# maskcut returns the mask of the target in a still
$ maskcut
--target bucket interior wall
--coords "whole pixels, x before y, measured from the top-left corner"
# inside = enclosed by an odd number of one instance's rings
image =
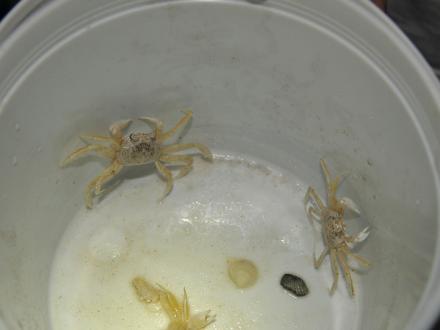
[[[82,22],[60,34],[61,38],[46,42],[28,63],[11,72],[3,82],[0,118],[0,210],[0,318],[8,329],[49,329],[48,297],[51,266],[57,246],[66,227],[83,203],[83,186],[103,167],[101,162],[89,162],[63,170],[58,167],[60,159],[77,144],[79,132],[105,133],[109,125],[116,120],[146,115],[160,118],[166,123],[177,122],[180,109],[193,108],[194,120],[184,139],[204,142],[214,150],[249,155],[277,165],[323,192],[324,186],[319,166],[319,158],[326,158],[335,172],[349,174],[345,182],[346,190],[361,208],[363,217],[373,229],[370,237],[361,247],[362,254],[374,262],[372,269],[358,278],[362,284],[358,329],[401,329],[408,321],[421,297],[431,271],[437,236],[437,194],[429,147],[417,119],[425,118],[424,107],[414,95],[403,93],[369,53],[338,31],[338,23],[330,29],[325,20],[299,3],[293,5],[289,13],[273,8],[237,2],[183,2],[151,3],[145,2],[110,10],[94,19],[85,16]],[[25,38],[27,30],[38,29],[39,20],[37,16],[25,29],[18,31]]]

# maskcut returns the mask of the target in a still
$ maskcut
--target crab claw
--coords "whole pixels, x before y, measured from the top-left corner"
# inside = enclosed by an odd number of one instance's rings
[[[143,116],[145,117],[139,117],[138,120],[142,121],[154,129],[163,129],[163,122],[157,118],[149,117]]]
[[[370,230],[369,226],[367,226],[360,232],[356,235],[353,241],[354,244],[362,242],[367,239],[368,235],[369,237],[370,231],[368,230]]]
[[[148,304],[149,303],[155,303],[159,302],[160,298],[160,291],[144,279],[145,278],[139,277],[137,277],[132,280],[132,285],[139,299],[140,300]]]
[[[112,137],[121,138],[123,135],[123,130],[125,129],[131,124],[132,120],[131,119],[127,119],[125,120],[121,120],[114,123],[109,127],[109,131],[110,131]]]
[[[359,207],[354,203],[354,201],[347,197],[344,197],[340,199],[340,203],[346,208],[348,209],[357,215],[360,215],[361,211],[360,213]]]

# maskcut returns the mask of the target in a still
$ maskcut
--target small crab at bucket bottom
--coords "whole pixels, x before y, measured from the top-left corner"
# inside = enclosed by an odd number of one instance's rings
[[[337,176],[332,179],[326,163],[322,158],[320,163],[325,180],[327,193],[327,207],[313,188],[309,187],[306,193],[304,201],[306,213],[308,217],[312,222],[315,220],[321,224],[323,241],[325,248],[317,260],[314,253],[314,265],[317,270],[328,253],[330,256],[330,261],[334,279],[330,291],[331,296],[335,291],[337,286],[339,274],[339,266],[342,268],[345,279],[347,283],[350,296],[354,297],[355,291],[353,281],[351,275],[351,268],[348,261],[348,257],[353,258],[360,265],[365,268],[369,268],[372,264],[365,258],[352,252],[352,248],[354,244],[364,241],[369,235],[369,227],[367,227],[356,235],[351,236],[346,233],[346,225],[344,221],[344,215],[347,208],[356,214],[360,214],[359,209],[352,200],[346,197],[338,199],[336,196],[336,192],[341,182],[341,178]]]
[[[60,165],[63,167],[80,157],[93,152],[100,156],[109,159],[111,163],[101,174],[88,183],[85,193],[85,200],[87,208],[91,208],[93,204],[93,197],[99,195],[103,192],[102,186],[120,172],[124,166],[144,165],[154,162],[155,166],[158,171],[166,180],[166,189],[160,200],[166,197],[172,189],[173,185],[173,180],[185,176],[191,171],[193,162],[193,157],[187,154],[173,154],[171,153],[193,148],[198,149],[206,160],[212,161],[213,157],[211,152],[205,145],[197,143],[179,143],[163,145],[164,141],[172,137],[180,127],[184,126],[188,123],[192,116],[192,111],[187,111],[177,124],[170,130],[166,132],[163,131],[163,123],[158,119],[150,117],[141,117],[140,120],[148,124],[154,131],[149,133],[137,132],[126,135],[122,133],[130,124],[133,120],[124,120],[116,122],[109,127],[110,136],[92,135],[81,135],[82,140],[86,141],[87,145],[79,148],[75,150],[63,160]],[[172,172],[163,164],[168,164],[172,166],[182,166],[177,176],[173,178]],[[89,144],[89,142],[100,142],[104,144]]]
[[[155,286],[149,283],[148,281],[141,277],[137,277],[132,280],[132,285],[139,300],[147,304],[154,303],[159,303],[162,308],[165,312],[170,320],[167,330],[203,330],[215,321],[215,315],[213,316],[210,311],[201,312],[193,315],[191,314],[188,297],[186,290],[184,289],[183,301],[180,303],[174,295],[174,294],[165,288],[159,285]]]

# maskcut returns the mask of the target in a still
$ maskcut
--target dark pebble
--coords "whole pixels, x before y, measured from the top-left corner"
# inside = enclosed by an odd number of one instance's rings
[[[299,277],[295,275],[289,274],[284,274],[281,279],[280,284],[284,289],[291,293],[295,296],[299,297],[303,297],[307,295],[309,292],[309,290],[304,280]]]

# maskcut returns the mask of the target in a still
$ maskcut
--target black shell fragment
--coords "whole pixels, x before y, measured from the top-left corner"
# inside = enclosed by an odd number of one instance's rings
[[[283,275],[280,281],[280,285],[286,290],[294,295],[298,297],[302,297],[306,296],[309,292],[309,290],[304,280],[299,277],[295,275],[289,274],[288,273]]]

